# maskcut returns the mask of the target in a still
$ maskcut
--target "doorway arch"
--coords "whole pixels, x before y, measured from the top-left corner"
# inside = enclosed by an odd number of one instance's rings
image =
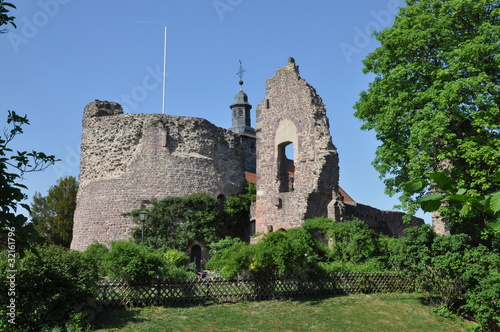
[[[200,272],[201,270],[201,262],[202,250],[200,246],[196,244],[191,247],[190,256],[190,262],[193,263],[194,263],[195,270],[196,272]]]

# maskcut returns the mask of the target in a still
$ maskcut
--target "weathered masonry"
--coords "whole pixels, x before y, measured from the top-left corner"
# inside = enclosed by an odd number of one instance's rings
[[[300,226],[305,218],[326,217],[341,221],[356,216],[378,231],[402,236],[403,228],[424,222],[416,217],[411,225],[402,224],[402,212],[384,211],[354,202],[339,186],[338,153],[331,140],[328,118],[322,100],[313,87],[300,77],[299,68],[291,57],[287,65],[277,70],[276,76],[267,80],[266,96],[257,107],[257,124],[255,129],[250,126],[251,106],[240,82],[240,89],[231,105],[232,130],[220,128],[203,119],[159,114],[125,114],[117,103],[95,100],[84,108],[79,185],[74,222],[72,249],[83,250],[95,241],[102,243],[128,238],[131,227],[137,226],[126,213],[143,207],[143,201],[171,196],[181,196],[197,192],[206,192],[216,197],[234,195],[242,190],[246,179],[257,183],[257,200],[252,209],[253,222],[248,233],[264,233]]]
[[[74,222],[72,249],[83,250],[95,241],[102,243],[127,238],[131,227],[136,226],[130,217],[122,214],[140,208],[143,200],[161,199],[167,196],[181,196],[197,192],[206,192],[215,196],[222,195],[228,196],[240,192],[244,182],[243,156],[241,143],[237,135],[228,130],[217,127],[204,119],[156,114],[124,114],[120,105],[105,101],[95,101],[86,106],[84,111],[79,186]]]
[[[277,75],[267,80],[266,98],[257,106],[257,198],[255,214],[257,232],[266,233],[274,230],[300,226],[304,219],[321,216],[335,217],[336,204],[339,199],[338,188],[339,175],[338,154],[331,140],[326,110],[321,99],[313,87],[300,77],[298,67],[293,59],[289,59],[288,65],[277,70]],[[292,162],[294,167],[293,178],[289,172]]]

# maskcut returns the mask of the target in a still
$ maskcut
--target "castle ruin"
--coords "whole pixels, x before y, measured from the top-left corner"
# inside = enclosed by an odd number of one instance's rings
[[[287,65],[277,70],[276,76],[267,80],[266,97],[257,107],[256,129],[251,128],[248,97],[241,87],[231,107],[233,120],[231,130],[220,128],[203,119],[159,114],[124,114],[121,106],[116,103],[96,100],[84,108],[79,184],[71,249],[83,250],[95,241],[102,243],[128,238],[132,227],[137,226],[126,213],[141,208],[144,200],[161,199],[167,196],[181,196],[198,192],[206,192],[216,197],[233,195],[242,191],[246,179],[257,183],[257,200],[253,209],[250,233],[263,233],[300,226],[305,218],[328,217],[341,221],[356,216],[376,230],[387,234],[402,235],[404,228],[424,223],[416,217],[411,224],[402,224],[402,212],[384,211],[354,202],[339,186],[338,152],[332,142],[325,108],[314,88],[301,78],[294,60],[290,58]]]

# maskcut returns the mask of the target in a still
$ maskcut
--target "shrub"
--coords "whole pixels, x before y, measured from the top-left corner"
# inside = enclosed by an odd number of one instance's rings
[[[469,286],[466,290],[464,297],[467,303],[459,309],[461,312],[474,317],[484,331],[500,331],[500,255],[494,252],[490,252],[485,246],[480,246],[465,253],[463,260],[467,263],[467,269],[464,275],[467,278]]]
[[[500,307],[497,298],[500,293],[500,255],[483,245],[471,246],[471,236],[464,234],[456,234],[445,236],[436,236],[428,224],[420,227],[409,228],[407,232],[408,236],[402,239],[400,255],[395,257],[400,269],[409,277],[414,278],[418,286],[428,300],[437,299],[443,310],[450,311],[472,317],[477,320],[482,331],[499,331]]]
[[[117,241],[111,243],[111,248],[104,257],[103,262],[103,266],[112,280],[119,280],[124,281],[132,285],[145,285],[150,284],[155,279],[163,275],[163,269],[166,264],[165,259],[161,253],[153,251],[143,244],[137,244],[130,241]]]
[[[328,246],[328,255],[330,259],[345,262],[360,263],[369,258],[378,255],[377,248],[378,248],[377,237],[374,231],[367,226],[363,221],[356,219],[344,222],[335,222],[327,231],[327,237],[329,241]]]
[[[188,255],[184,252],[176,249],[167,249],[164,255],[166,263],[172,266],[177,267],[181,267],[186,266],[187,262],[188,263],[189,259]]]
[[[78,315],[76,309],[78,305],[93,297],[98,277],[95,265],[82,253],[55,246],[44,246],[37,248],[37,254],[32,251],[26,252],[24,257],[17,260],[15,280],[16,327],[21,331],[38,331],[55,327],[65,328],[66,323],[73,326],[77,325],[81,331],[87,326],[83,319],[75,320]],[[8,317],[4,309],[10,300],[7,292],[1,292],[0,297],[2,305],[1,313],[2,317],[0,327],[9,327],[3,330],[15,331],[14,327],[5,321]],[[7,278],[10,269],[5,260],[0,260],[1,283],[8,289],[9,280]]]
[[[212,256],[216,256],[221,254],[224,250],[229,248],[235,244],[242,242],[239,238],[235,238],[228,236],[225,237],[217,242],[213,243],[210,244],[210,255]]]
[[[376,272],[386,272],[385,264],[376,258],[371,258],[362,263],[340,262],[341,261],[329,262],[322,262],[318,263],[322,270],[328,273],[355,272],[365,272],[369,273]]]
[[[89,260],[94,263],[99,275],[99,277],[103,277],[106,273],[102,263],[105,255],[108,251],[108,250],[105,245],[98,243],[99,242],[95,242],[88,246],[87,248],[83,253],[84,256]]]
[[[250,269],[251,262],[254,255],[253,248],[254,250],[254,246],[241,241],[235,241],[232,245],[222,250],[215,253],[206,264],[206,268],[220,272],[222,277],[228,279],[232,279]]]
[[[185,254],[177,250],[164,252],[160,250],[154,250],[144,244],[140,244],[130,241],[123,240],[111,243],[111,249],[103,256],[103,266],[107,274],[110,279],[124,281],[133,286],[149,285],[155,280],[161,278],[185,279],[194,276],[193,272],[188,272],[187,268],[182,266],[181,261],[187,259]]]

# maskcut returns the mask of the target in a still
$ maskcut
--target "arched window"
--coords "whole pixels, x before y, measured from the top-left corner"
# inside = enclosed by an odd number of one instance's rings
[[[297,127],[295,126],[294,122],[289,119],[283,119],[279,124],[275,135],[275,139],[277,158],[277,178],[279,185],[279,192],[290,192],[294,190],[296,181],[295,180],[296,176],[295,171],[295,159],[299,158],[298,154],[300,153],[297,131]]]

